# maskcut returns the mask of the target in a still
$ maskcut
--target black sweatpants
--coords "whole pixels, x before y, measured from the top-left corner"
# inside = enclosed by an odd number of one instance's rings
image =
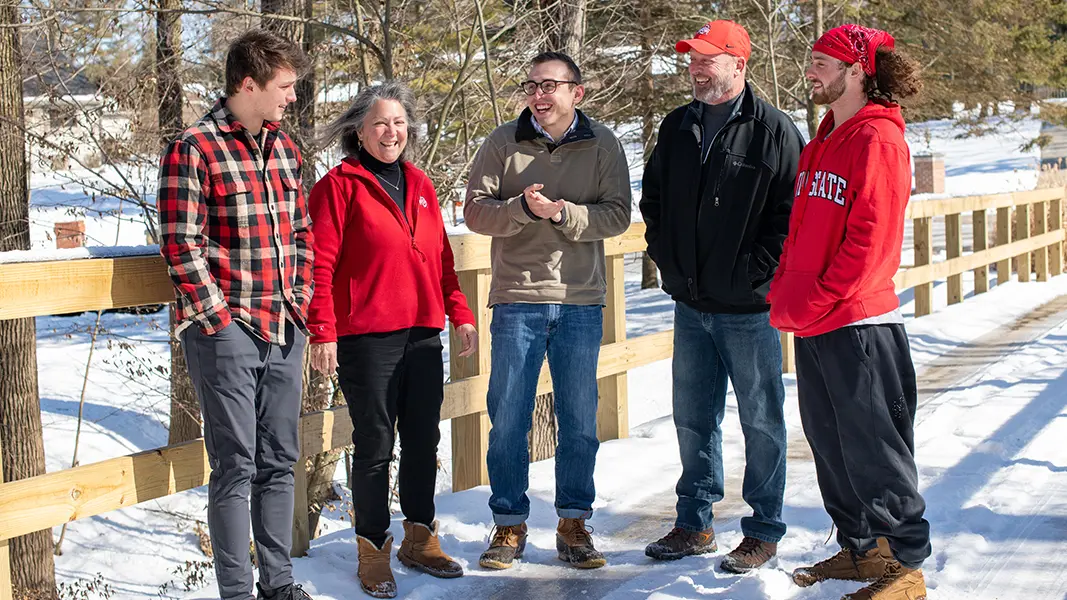
[[[343,336],[338,341],[338,379],[354,426],[353,441],[352,488],[356,533],[379,545],[385,540],[390,522],[389,499],[389,468],[394,446],[394,425],[400,437],[401,453],[398,480],[401,509],[406,519],[431,527],[435,517],[434,500],[441,405],[443,401],[443,348],[437,330],[430,328],[412,328],[389,333]]]
[[[917,400],[916,376],[903,324],[847,326],[822,335],[795,340],[799,406],[804,431],[814,455],[818,481],[825,507],[839,530],[838,539],[841,546],[862,552],[875,547],[877,538],[886,537],[896,559],[909,568],[918,568],[931,553],[928,522],[923,518],[925,503],[917,488],[918,481],[914,457],[913,426]]]

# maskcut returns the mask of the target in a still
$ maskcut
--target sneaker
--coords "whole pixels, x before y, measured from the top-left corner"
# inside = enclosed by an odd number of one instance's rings
[[[660,539],[648,545],[645,550],[646,556],[660,560],[676,560],[688,556],[716,552],[717,546],[713,528],[698,532],[675,527],[670,532]]]
[[[823,581],[831,579],[857,581],[873,581],[883,576],[889,563],[885,558],[888,554],[888,544],[884,538],[878,538],[878,547],[862,553],[853,551],[849,549],[843,549],[833,556],[810,567],[798,568],[792,574],[793,581],[800,587],[807,587]]]
[[[578,568],[587,569],[597,568],[605,566],[607,562],[603,554],[595,549],[591,539],[591,529],[587,530],[584,519],[575,519],[561,518],[557,527],[556,542],[558,558]]]
[[[498,570],[510,568],[514,560],[521,558],[525,548],[528,530],[526,524],[512,526],[496,526],[489,547],[481,556],[479,560],[479,565],[484,568]]]
[[[722,569],[729,572],[740,574],[756,569],[766,564],[776,556],[777,543],[763,541],[745,536],[737,548],[726,555],[719,565]]]
[[[269,594],[257,582],[257,600],[312,600],[309,594],[302,589],[301,585],[297,585],[291,584],[278,589]]]
[[[867,586],[853,593],[843,596],[841,600],[926,600],[927,596],[923,574],[920,569],[908,569],[897,563],[891,563],[882,576]]]

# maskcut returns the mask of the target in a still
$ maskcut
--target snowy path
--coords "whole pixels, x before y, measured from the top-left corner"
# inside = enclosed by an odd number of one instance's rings
[[[1067,287],[1059,280],[1053,293],[972,336],[959,324],[993,317],[1016,295],[1038,289],[1012,285],[945,310],[938,318],[908,322],[920,370],[920,406],[916,427],[919,473],[933,529],[934,554],[925,566],[931,600],[1026,598],[1030,600],[1063,600],[1067,591],[1067,559],[1063,559],[1067,529],[1067,462],[1061,441],[1067,437]],[[780,546],[778,566],[742,578],[718,571],[719,558],[741,540],[737,520],[749,511],[740,498],[743,448],[732,398],[724,424],[724,462],[727,467],[727,499],[715,506],[719,552],[665,564],[644,557],[643,546],[667,531],[673,522],[674,486],[679,470],[673,427],[669,415],[635,428],[630,439],[604,443],[598,456],[596,516],[590,521],[598,547],[609,557],[609,567],[593,572],[568,569],[555,559],[552,460],[531,466],[531,534],[525,558],[509,571],[487,572],[476,567],[490,528],[486,487],[438,497],[443,546],[468,568],[465,578],[443,582],[408,570],[394,560],[401,597],[421,599],[528,598],[634,599],[638,598],[797,599],[836,598],[857,586],[839,581],[801,590],[787,576],[793,568],[825,557],[837,548],[824,544],[831,525],[822,508],[811,460],[796,414],[795,380],[788,376],[789,474],[784,519],[791,529]],[[318,599],[358,597],[354,581],[356,551],[352,534],[346,529],[316,539],[308,558],[296,561],[296,575]],[[669,364],[663,363],[656,378],[669,375]],[[190,597],[209,598],[210,587]],[[642,381],[639,390],[663,383]],[[941,327],[958,333],[946,339]]]

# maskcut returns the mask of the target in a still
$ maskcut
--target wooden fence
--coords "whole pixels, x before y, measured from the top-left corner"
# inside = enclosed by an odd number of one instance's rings
[[[960,274],[975,270],[976,294],[988,290],[988,266],[996,262],[998,274],[1010,273],[1011,258],[1018,260],[1020,281],[1030,281],[1032,251],[1038,281],[1061,272],[1064,235],[1060,213],[1064,189],[914,202],[906,215],[915,222],[915,266],[899,272],[895,280],[898,290],[915,287],[917,315],[930,314],[933,281],[947,278],[950,304],[962,300]],[[7,539],[206,485],[210,471],[203,439],[119,457],[0,485],[0,600],[11,597]],[[170,302],[173,294],[163,261],[158,255],[39,263],[0,264],[0,320]],[[477,318],[479,350],[472,358],[460,359],[451,352],[451,382],[446,384],[442,418],[452,420],[453,489],[457,491],[488,483],[485,460],[490,425],[485,409],[490,353],[488,294],[490,275],[489,238],[473,235],[451,237],[460,283]],[[624,235],[606,241],[608,295],[598,373],[599,399],[597,431],[601,440],[622,438],[628,435],[627,370],[671,357],[673,349],[672,330],[627,340],[624,289],[624,254],[644,251],[643,224],[634,224]],[[352,428],[346,406],[304,415],[300,424],[302,455],[308,457],[350,444]],[[932,263],[932,218],[945,218],[948,260]],[[294,518],[294,555],[304,555],[310,542],[306,511],[299,507]],[[960,214],[973,212],[974,253],[962,255]],[[997,210],[996,245],[987,249],[986,210]],[[792,369],[792,338],[783,334],[784,368]],[[542,369],[537,394],[552,390],[546,366]],[[1015,210],[1016,234],[1011,237],[1011,210]],[[298,480],[298,494],[307,488]],[[307,505],[298,495],[297,506]]]

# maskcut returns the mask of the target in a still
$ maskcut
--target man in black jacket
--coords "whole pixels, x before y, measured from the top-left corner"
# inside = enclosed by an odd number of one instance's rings
[[[662,560],[716,551],[712,505],[724,496],[720,425],[725,411],[727,375],[733,384],[747,453],[742,494],[754,513],[740,521],[744,539],[720,564],[725,571],[744,572],[761,566],[774,557],[786,527],[781,520],[785,482],[786,440],[780,335],[770,326],[766,296],[786,238],[798,161],[804,140],[788,116],[755,96],[744,80],[751,44],[745,28],[728,20],[705,24],[693,39],[679,41],[675,50],[689,53],[694,101],[671,112],[660,125],[658,141],[645,168],[640,209],[645,220],[648,251],[662,273],[664,289],[676,300],[673,371],[673,408],[683,471],[677,486],[677,519],[672,531],[646,548],[646,555]]]

